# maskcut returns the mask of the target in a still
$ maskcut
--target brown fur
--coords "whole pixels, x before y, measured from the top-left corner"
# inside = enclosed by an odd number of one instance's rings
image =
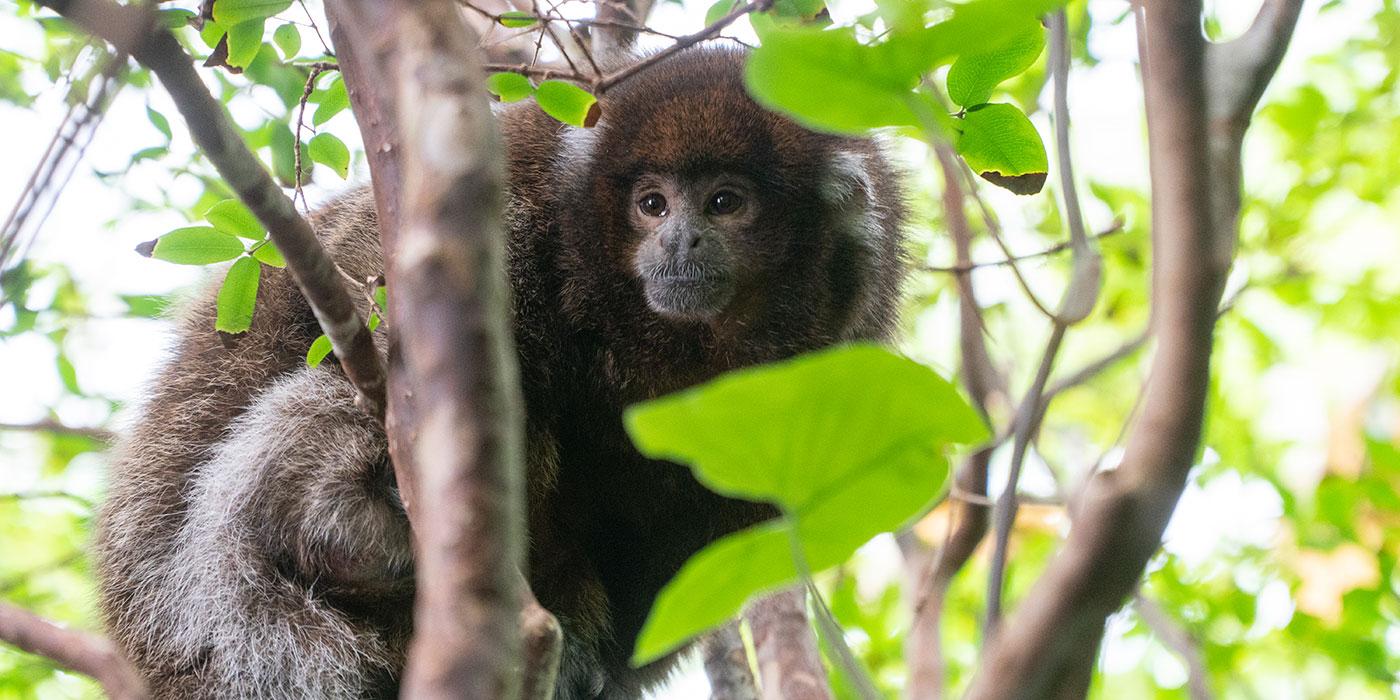
[[[741,87],[742,52],[692,48],[607,94],[601,123],[590,133],[563,127],[527,103],[500,111],[509,167],[508,258],[530,441],[530,581],[536,595],[561,621],[566,639],[557,697],[633,698],[669,671],[671,659],[634,670],[626,662],[656,592],[690,555],[715,538],[771,516],[770,507],[722,498],[698,485],[685,467],[641,458],[622,431],[620,411],[631,403],[695,384],[732,368],[769,361],[850,339],[884,339],[893,329],[904,266],[900,252],[903,209],[894,176],[874,142],[812,133],[753,105]],[[162,697],[359,697],[393,692],[409,631],[412,577],[405,525],[388,474],[382,430],[351,406],[352,391],[336,367],[306,368],[303,354],[319,331],[287,274],[266,269],[253,329],[226,347],[213,329],[213,286],[188,305],[180,321],[180,340],[115,463],[97,540],[103,612],[112,633]],[[741,287],[730,307],[712,319],[679,321],[649,311],[630,262],[637,240],[627,221],[630,179],[642,172],[688,173],[735,170],[759,184],[760,221],[748,235],[725,243],[759,274]],[[314,217],[314,225],[343,269],[358,280],[380,271],[372,202],[363,190],[331,203]]]

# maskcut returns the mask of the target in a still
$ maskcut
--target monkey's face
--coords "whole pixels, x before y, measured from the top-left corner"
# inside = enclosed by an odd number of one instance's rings
[[[759,204],[753,184],[738,174],[683,175],[644,173],[631,186],[628,219],[638,238],[632,262],[649,307],[660,315],[680,319],[706,320],[720,314],[732,300],[745,267],[735,245],[759,220]]]

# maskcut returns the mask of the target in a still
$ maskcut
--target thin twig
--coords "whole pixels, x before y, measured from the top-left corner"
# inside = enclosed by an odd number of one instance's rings
[[[103,428],[76,426],[71,426],[52,419],[47,419],[29,423],[0,423],[0,432],[6,431],[21,432],[38,432],[78,436],[109,444],[116,440],[116,435],[112,432]]]
[[[970,262],[960,262],[950,266],[924,266],[920,269],[928,272],[943,273],[960,273],[990,267],[1004,266],[1009,264],[1051,256],[1069,250],[1072,246],[1072,241],[1065,240],[1036,252],[1011,256],[1011,257],[992,261]],[[1125,231],[1123,219],[1119,218],[1113,221],[1109,227],[1093,235],[1093,240],[1101,240]]]
[[[334,69],[338,70],[338,65],[326,62],[310,63],[310,71],[300,98],[296,120],[294,147],[294,180],[295,184],[294,199],[300,198],[304,213],[310,213],[303,188],[301,136],[304,123],[304,114],[308,101],[315,89],[317,80],[323,72]]]
[[[1147,598],[1140,592],[1134,596],[1133,607],[1145,623],[1162,642],[1181,657],[1188,669],[1188,686],[1192,700],[1210,700],[1213,696],[1209,684],[1207,667],[1199,641],[1169,615],[1155,602]]]

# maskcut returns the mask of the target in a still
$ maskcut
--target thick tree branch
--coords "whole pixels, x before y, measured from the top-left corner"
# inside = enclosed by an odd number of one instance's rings
[[[346,374],[359,390],[359,403],[373,415],[383,417],[385,389],[384,366],[366,326],[343,285],[337,269],[306,222],[236,132],[221,104],[215,100],[192,66],[191,61],[171,32],[152,23],[153,15],[141,6],[119,6],[107,0],[41,0],[41,4],[54,10],[96,36],[106,39],[153,71],[160,78],[187,123],[192,137],[226,182],[266,228],[331,342]]]
[[[711,700],[759,700],[758,688],[750,667],[748,656],[740,632],[739,623],[736,619],[710,633],[702,642],[704,664],[711,687]]]
[[[829,700],[833,697],[821,661],[816,638],[808,621],[804,588],[799,584],[759,599],[748,606],[744,614],[752,630],[757,658],[761,696],[766,700]]]
[[[15,606],[0,602],[0,640],[13,645],[24,651],[41,656],[66,669],[95,678],[111,700],[144,700],[149,694],[142,679],[120,654],[110,641],[97,635],[63,628]]]
[[[1236,233],[1233,215],[1226,221],[1216,198],[1238,201],[1238,150],[1231,168],[1216,165],[1228,152],[1209,144],[1207,80],[1232,80],[1231,73],[1207,73],[1200,0],[1145,4],[1146,90],[1153,199],[1153,332],[1158,344],[1139,413],[1130,430],[1121,466],[1090,479],[1066,544],[985,655],[968,695],[972,698],[1031,698],[1083,696],[1106,619],[1134,590],[1150,557],[1160,545],[1162,534],[1183,489],[1200,444],[1215,320]],[[1274,32],[1277,42],[1286,41],[1286,32]]]
[[[393,321],[413,341],[400,347],[420,424],[413,449],[417,503],[413,524],[416,548],[415,632],[403,683],[404,696],[419,698],[514,697],[520,687],[519,570],[524,554],[523,459],[523,406],[511,333],[502,220],[504,164],[473,38],[451,1],[399,1],[392,4],[398,66],[398,122],[403,143],[401,216],[392,266],[395,281]]]
[[[520,696],[522,700],[553,700],[562,647],[562,630],[556,618],[539,604],[522,575],[519,581],[521,600],[520,620],[522,643],[522,679]]]

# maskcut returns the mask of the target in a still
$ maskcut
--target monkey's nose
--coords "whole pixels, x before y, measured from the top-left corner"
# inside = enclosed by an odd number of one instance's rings
[[[670,231],[663,232],[661,240],[664,249],[670,256],[683,257],[698,248],[704,238],[703,230],[691,227],[681,227]]]

